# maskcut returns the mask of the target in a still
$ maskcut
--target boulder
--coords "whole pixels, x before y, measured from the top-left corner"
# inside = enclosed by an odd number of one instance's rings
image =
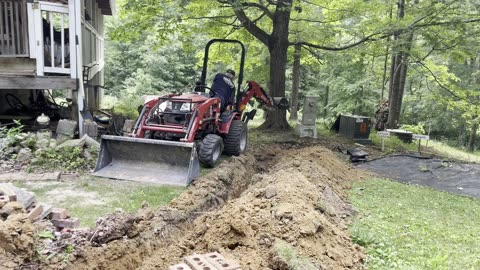
[[[35,148],[38,149],[46,149],[48,148],[50,144],[50,140],[45,138],[38,140],[35,144]]]
[[[33,157],[32,151],[28,148],[22,148],[19,152],[16,159],[19,162],[26,162],[30,161]]]
[[[85,144],[86,139],[85,136],[79,139],[68,140],[57,146],[57,148],[63,148],[67,147],[69,148],[78,147],[83,148],[83,147]]]
[[[56,133],[61,135],[65,135],[66,137],[73,138],[73,135],[74,137],[78,124],[77,126],[77,121],[63,119],[59,121],[57,126]]]
[[[36,139],[39,140],[46,139],[48,140],[52,138],[52,132],[49,130],[40,130],[42,131],[37,131],[36,135]]]

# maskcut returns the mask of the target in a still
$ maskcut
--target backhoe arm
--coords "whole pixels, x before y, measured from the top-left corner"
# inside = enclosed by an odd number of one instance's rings
[[[259,84],[254,81],[247,81],[248,87],[248,88],[244,93],[239,103],[239,107],[241,111],[243,111],[249,101],[253,98],[255,98],[260,103],[260,107],[267,110],[271,110],[275,109],[274,103],[273,99],[270,98]]]
[[[247,90],[243,93],[239,102],[238,103],[238,110],[243,113],[242,120],[247,123],[254,118],[257,110],[255,109],[248,112],[244,112],[247,104],[253,97],[260,103],[259,107],[263,109],[268,111],[272,111],[278,109],[283,109],[287,110],[289,108],[289,104],[288,100],[284,97],[276,98],[270,98],[267,94],[259,84],[254,81],[247,81],[248,86]]]

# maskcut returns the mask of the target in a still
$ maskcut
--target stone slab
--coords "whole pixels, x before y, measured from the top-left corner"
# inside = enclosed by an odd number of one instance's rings
[[[42,203],[38,203],[43,207],[43,211],[36,219],[35,217],[34,221],[38,221],[43,219],[47,217],[51,212],[53,208],[52,206],[47,204]]]
[[[62,208],[52,208],[50,215],[49,213],[49,218],[59,220],[68,218],[67,217],[67,213],[66,209]]]
[[[194,270],[216,270],[216,268],[205,258],[201,255],[193,255],[184,258],[184,262]]]
[[[36,202],[36,198],[34,194],[32,193],[16,187],[10,184],[2,183],[0,183],[0,187],[5,187],[5,186],[11,189],[16,195],[16,201],[17,201],[22,205],[24,209],[28,209],[30,205],[31,205]]]
[[[192,270],[187,264],[183,263],[175,265],[169,267],[169,270]]]
[[[43,206],[39,204],[33,204],[28,208],[26,210],[29,220],[33,222],[37,217],[43,213]]]
[[[17,197],[14,191],[10,186],[11,185],[4,184],[0,184],[0,195],[3,195],[8,198],[9,201],[16,201]]]
[[[78,218],[69,218],[67,219],[52,219],[51,221],[53,225],[59,228],[78,228],[80,224],[80,222]]]
[[[225,259],[222,255],[217,252],[212,252],[214,253],[209,253],[202,256],[207,259],[207,261],[211,263],[218,270],[237,270],[241,268],[239,264],[235,262]]]
[[[298,123],[297,124],[295,128],[295,133],[301,138],[306,137],[317,138],[317,129],[315,125],[305,125]]]

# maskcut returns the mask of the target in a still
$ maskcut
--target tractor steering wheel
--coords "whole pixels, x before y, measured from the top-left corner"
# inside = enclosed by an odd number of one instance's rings
[[[207,94],[208,95],[213,90],[209,87],[204,85],[198,85],[194,87],[193,92],[198,94],[201,95]],[[206,92],[205,89],[208,89],[209,91],[209,93]]]

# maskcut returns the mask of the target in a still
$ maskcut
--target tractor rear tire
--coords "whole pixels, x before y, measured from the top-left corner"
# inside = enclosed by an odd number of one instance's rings
[[[248,129],[246,125],[243,121],[237,120],[233,120],[230,126],[229,132],[224,138],[224,154],[229,155],[238,156],[243,153],[246,152],[248,143]]]
[[[200,145],[199,150],[199,159],[201,163],[208,167],[214,167],[218,160],[220,159],[224,146],[222,138],[220,136],[213,134],[209,134],[203,139]]]

